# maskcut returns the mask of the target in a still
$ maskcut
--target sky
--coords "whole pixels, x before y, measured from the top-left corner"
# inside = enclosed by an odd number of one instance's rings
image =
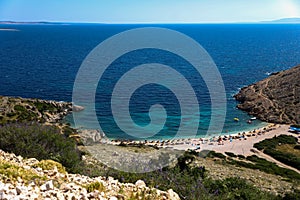
[[[242,22],[255,22],[272,20],[284,18],[300,17],[300,0],[0,0],[0,21],[41,21],[64,22],[87,22],[110,23],[219,23]]]

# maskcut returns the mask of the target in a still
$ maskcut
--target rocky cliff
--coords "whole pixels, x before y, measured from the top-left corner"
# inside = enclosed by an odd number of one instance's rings
[[[245,111],[252,115],[256,116],[260,119],[264,121],[276,123],[283,123],[287,124],[300,123],[300,65],[290,69],[272,74],[267,78],[254,84],[248,86],[241,89],[239,93],[235,95],[236,100],[240,102],[237,107],[240,109]]]

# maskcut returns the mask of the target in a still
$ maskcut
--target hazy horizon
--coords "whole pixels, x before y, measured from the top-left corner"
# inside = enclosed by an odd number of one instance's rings
[[[240,1],[230,0],[226,1],[220,0],[200,0],[202,1],[192,0],[183,1],[177,0],[168,0],[162,1],[154,0],[150,2],[143,2],[135,0],[124,1],[120,0],[111,1],[101,0],[95,0],[81,1],[77,0],[55,1],[46,1],[30,0],[26,1],[16,0],[2,0],[0,3],[0,21],[33,22],[57,22],[80,23],[94,23],[117,24],[148,24],[199,23],[254,23],[277,20],[284,18],[300,18],[300,2],[295,0],[266,0],[262,1],[258,0],[248,1]]]

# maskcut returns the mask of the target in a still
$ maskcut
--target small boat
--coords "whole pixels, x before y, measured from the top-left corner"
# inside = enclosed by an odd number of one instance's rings
[[[249,124],[253,123],[252,122],[252,120],[250,119],[246,122]]]
[[[251,120],[256,120],[257,118],[256,117],[252,117],[252,118],[249,119]]]
[[[234,121],[238,122],[239,120],[239,118],[234,118]]]

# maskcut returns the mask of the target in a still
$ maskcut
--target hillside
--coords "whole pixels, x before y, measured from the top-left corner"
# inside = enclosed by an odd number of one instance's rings
[[[143,180],[138,180],[135,184],[129,183],[121,183],[113,178],[97,177],[92,178],[77,174],[71,174],[67,173],[62,165],[56,162],[49,160],[45,160],[39,161],[34,158],[25,159],[20,156],[13,154],[6,153],[0,150],[0,199],[57,199],[61,200],[66,199],[99,199],[103,200],[108,199],[112,200],[121,199],[175,199],[173,200],[179,199],[178,195],[171,189],[166,192],[156,189],[147,187]]]
[[[300,65],[281,72],[271,74],[269,77],[254,84],[248,86],[241,89],[239,93],[235,95],[236,100],[241,103],[237,106],[240,109],[245,111],[252,115],[256,116],[260,119],[264,121],[275,123],[296,124],[300,124],[300,85],[299,81],[300,73]]]

